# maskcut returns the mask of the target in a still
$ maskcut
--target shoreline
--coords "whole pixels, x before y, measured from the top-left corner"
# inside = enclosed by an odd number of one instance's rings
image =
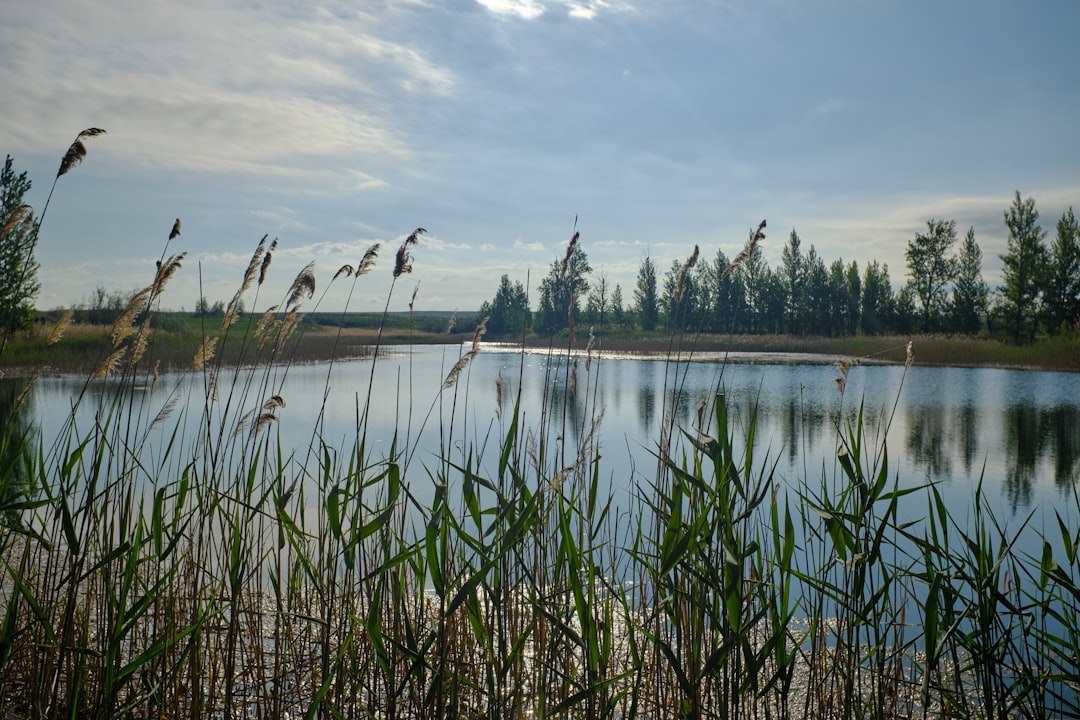
[[[779,336],[651,335],[601,334],[595,337],[580,334],[572,345],[566,336],[502,339],[480,342],[488,350],[605,358],[669,358],[681,362],[729,362],[739,364],[828,364],[854,360],[861,364],[905,364],[908,341],[913,345],[914,365],[934,367],[986,368],[1057,372],[1080,372],[1080,335],[1051,337],[1031,346],[1012,346],[993,339],[950,336],[858,336],[846,338]],[[39,334],[9,344],[7,356],[0,358],[0,378],[28,377],[38,374],[49,377],[90,375],[111,351],[107,328],[82,328],[77,342],[47,346]],[[320,326],[298,333],[299,339],[283,351],[291,362],[304,363],[350,360],[370,355],[380,337],[373,329]],[[152,342],[147,356],[159,360],[162,371],[177,371],[188,367],[201,338],[196,334],[159,332],[159,343]],[[382,333],[381,346],[471,344],[474,333],[435,333],[392,329]],[[227,366],[241,366],[266,361],[266,355],[241,356],[236,352],[245,340],[240,334],[229,339],[229,346],[218,361]]]

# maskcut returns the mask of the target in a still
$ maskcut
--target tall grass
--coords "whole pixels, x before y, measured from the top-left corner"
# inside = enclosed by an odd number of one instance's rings
[[[0,696],[5,714],[30,717],[723,718],[1078,717],[1080,533],[1060,514],[1037,558],[1015,552],[1018,528],[1005,528],[976,489],[970,518],[945,505],[936,488],[901,485],[884,448],[893,409],[856,408],[835,418],[836,460],[791,485],[777,481],[774,458],[761,453],[754,416],[734,421],[720,380],[690,428],[675,423],[687,356],[671,346],[665,411],[657,426],[653,474],[608,478],[599,440],[603,414],[596,391],[603,355],[549,351],[550,387],[538,418],[527,418],[512,384],[487,427],[469,426],[471,371],[482,331],[447,364],[445,382],[433,399],[399,394],[399,431],[377,455],[368,420],[375,372],[357,394],[353,443],[335,446],[322,437],[321,410],[307,438],[281,437],[277,419],[290,410],[284,382],[295,359],[302,304],[315,299],[315,271],[304,267],[284,297],[260,318],[234,313],[241,300],[256,308],[274,249],[262,239],[220,324],[206,328],[185,384],[197,402],[159,392],[150,317],[182,255],[164,257],[157,276],[119,322],[86,389],[75,404],[101,401],[91,425],[74,410],[56,439],[28,438],[7,421],[1,454],[5,488],[17,476],[23,490],[2,500],[8,522],[0,537]],[[395,281],[423,249],[419,230],[404,238],[395,260]],[[926,497],[925,521],[901,521],[899,502]],[[419,456],[420,437],[437,437],[438,458]],[[636,491],[621,506],[613,486],[631,483]],[[363,283],[353,267],[334,276]],[[840,365],[840,393],[851,365]],[[372,268],[373,252],[355,266]],[[332,390],[328,372],[322,411]]]

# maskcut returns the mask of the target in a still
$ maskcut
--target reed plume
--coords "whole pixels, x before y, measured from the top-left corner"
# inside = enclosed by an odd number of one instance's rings
[[[561,264],[560,273],[563,279],[565,279],[570,268],[570,261],[573,254],[578,245],[580,236],[580,232],[575,231],[569,243],[565,254]]]
[[[395,279],[404,274],[412,272],[412,257],[409,251],[410,247],[417,244],[420,235],[426,233],[425,229],[421,227],[412,232],[401,245],[397,251],[393,276]]]
[[[264,346],[275,326],[274,317],[274,313],[277,309],[279,305],[274,305],[265,312],[257,323],[254,334],[260,350]]]
[[[86,148],[82,141],[85,138],[95,137],[102,134],[105,134],[105,130],[98,128],[89,128],[79,133],[63,157],[61,164],[56,177],[58,178],[68,172],[81,163],[87,153]]]
[[[62,315],[54,327],[47,340],[47,345],[53,345],[60,341],[68,327],[69,327],[74,316],[75,308],[70,308]]]
[[[26,203],[15,208],[9,215],[0,229],[0,236],[5,236],[10,233],[25,220],[32,225],[33,217],[33,210],[31,206]]]
[[[486,315],[478,325],[474,333],[471,349],[460,358],[448,374],[443,384],[443,388],[447,389],[453,386],[458,380],[461,373],[468,364],[480,351],[480,342],[486,331],[486,327],[489,317]]]
[[[134,323],[138,315],[142,311],[147,300],[153,290],[153,285],[135,294],[129,301],[127,305],[115,322],[111,331],[112,345],[116,347],[135,330]]]
[[[287,295],[287,299],[285,304],[286,308],[297,305],[302,298],[306,295],[309,299],[314,296],[315,288],[314,262],[309,262],[298,274],[291,285]]]
[[[197,370],[203,369],[208,361],[212,359],[215,353],[216,345],[218,337],[207,337],[202,343],[196,351],[193,361],[193,368]]]
[[[356,268],[354,273],[356,277],[366,274],[373,268],[382,243],[375,243],[368,248]]]
[[[695,244],[693,252],[680,269],[677,279],[675,289],[673,294],[673,298],[676,303],[682,300],[686,289],[686,279],[689,272],[697,263],[699,256],[699,246]]]
[[[354,269],[352,265],[348,264],[343,264],[338,270],[332,277],[331,282],[335,281],[343,275],[346,277],[350,277],[353,275]]]
[[[258,280],[258,285],[261,286],[264,281],[272,260],[273,253],[276,249],[278,242],[276,238],[275,238],[266,252],[260,265]]]
[[[25,386],[20,392],[11,408],[9,417],[14,417],[32,388],[43,373],[49,367],[44,365],[38,367]]]
[[[759,243],[766,237],[763,231],[766,226],[766,220],[762,220],[756,230],[751,232],[748,240],[742,251],[735,257],[721,275],[721,280],[726,278],[739,267],[755,255],[757,251]]]
[[[278,420],[277,415],[272,412],[263,412],[258,417],[256,421],[251,427],[250,436],[254,437],[256,435],[265,427],[269,424]]]
[[[131,352],[128,358],[128,366],[133,367],[140,361],[145,353],[151,328],[150,318],[146,316],[140,325],[139,331],[134,342],[131,347]]]
[[[180,236],[181,232],[181,220],[177,218],[174,223],[170,232],[168,239],[170,241]]]
[[[128,350],[126,346],[120,348],[114,352],[100,364],[92,375],[93,379],[103,379],[109,377],[117,368]]]
[[[154,295],[159,295],[163,292],[165,285],[176,271],[181,268],[184,259],[188,253],[184,252],[177,255],[170,256],[163,261],[158,261],[155,279],[152,287]]]

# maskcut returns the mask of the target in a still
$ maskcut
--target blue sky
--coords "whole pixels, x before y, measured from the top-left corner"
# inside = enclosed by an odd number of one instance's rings
[[[108,134],[88,140],[86,161],[59,181],[38,246],[43,309],[83,302],[97,285],[126,291],[149,283],[175,217],[184,230],[168,251],[190,253],[163,300],[169,308],[193,308],[201,281],[210,300],[231,298],[257,242],[266,233],[280,242],[256,311],[273,304],[305,263],[315,260],[320,295],[339,266],[357,262],[371,242],[385,242],[380,265],[356,285],[352,310],[382,309],[398,241],[419,225],[429,233],[415,251],[415,270],[396,291],[392,309],[405,309],[417,282],[416,308],[472,311],[493,295],[502,273],[536,287],[577,226],[590,262],[630,298],[637,268],[647,252],[665,269],[699,243],[704,257],[738,252],[751,227],[767,217],[766,259],[775,266],[792,227],[826,259],[888,262],[894,283],[904,282],[904,245],[932,218],[955,219],[961,233],[974,226],[990,284],[997,284],[1007,236],[1001,217],[1017,190],[1034,198],[1049,236],[1064,209],[1080,205],[1080,2],[829,0],[399,0],[336,2],[196,0],[39,0],[5,3],[0,24],[0,146],[35,183],[28,200],[40,212],[61,157],[79,130],[101,126]],[[339,280],[320,308],[341,309],[349,287]]]

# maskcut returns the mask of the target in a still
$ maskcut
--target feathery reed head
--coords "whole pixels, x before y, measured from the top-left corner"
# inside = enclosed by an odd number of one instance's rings
[[[906,346],[906,350],[905,369],[910,368],[913,363],[914,358],[912,341],[908,341]]]
[[[261,286],[264,281],[271,262],[273,253],[277,246],[278,242],[276,237],[271,243],[262,260],[260,267],[259,275],[257,284]]]
[[[155,287],[151,285],[132,296],[127,305],[115,322],[111,331],[111,337],[114,348],[118,346],[122,340],[129,336],[134,330],[134,323],[138,315],[143,309],[146,302]]]
[[[354,269],[352,265],[348,264],[343,264],[333,276],[331,280],[331,283],[337,280],[342,275],[349,277],[353,275]]]
[[[572,256],[578,244],[580,236],[579,232],[575,231],[567,247],[567,249],[561,264],[560,273],[563,278],[565,278],[569,269],[569,264]]]
[[[196,351],[193,361],[193,368],[197,370],[203,369],[206,363],[214,357],[218,337],[207,337]]]
[[[448,322],[446,334],[451,334],[453,330],[456,325],[457,319],[457,313],[455,309],[452,314]]]
[[[124,346],[115,351],[98,366],[92,376],[93,379],[102,379],[110,376],[117,368],[128,350],[128,346]]]
[[[176,271],[180,268],[187,253],[186,252],[166,258],[163,262],[158,262],[155,279],[152,287],[154,294],[159,294],[164,291],[164,286]]]
[[[409,251],[409,247],[418,243],[419,236],[427,232],[424,228],[417,228],[413,233],[409,235],[399,248],[396,255],[395,266],[393,273],[393,278],[398,278],[401,274],[411,273],[412,269],[412,257]]]
[[[673,297],[676,303],[682,300],[686,289],[686,278],[689,272],[697,263],[699,256],[699,246],[695,244],[692,255],[688,258],[681,268],[677,279]]]
[[[178,217],[174,223],[170,232],[168,239],[170,241],[180,236],[181,232],[181,221]]]
[[[69,326],[74,316],[74,308],[70,308],[63,314],[54,327],[47,340],[47,345],[54,345],[62,338],[64,333]]]
[[[105,130],[98,128],[90,128],[80,132],[63,157],[61,164],[56,177],[58,178],[68,172],[81,163],[87,153],[86,148],[82,141],[83,138],[95,137],[105,133]]]
[[[368,248],[355,270],[354,276],[358,277],[367,273],[373,268],[382,243],[375,243]]]
[[[261,317],[257,324],[254,332],[254,336],[260,350],[264,346],[275,326],[274,314],[279,306],[275,305],[267,310]]]
[[[31,206],[27,204],[22,204],[15,208],[6,219],[0,231],[0,236],[5,236],[10,233],[25,220],[28,224],[32,224],[33,220],[33,211]]]
[[[305,295],[309,298],[313,297],[315,290],[314,262],[311,262],[301,270],[294,280],[288,292],[287,299],[285,304],[287,308],[296,305]]]
[[[721,280],[725,279],[729,275],[754,256],[757,251],[759,243],[766,237],[763,231],[766,226],[766,220],[763,219],[756,230],[752,230],[749,238],[742,251],[740,251],[721,275]]]

